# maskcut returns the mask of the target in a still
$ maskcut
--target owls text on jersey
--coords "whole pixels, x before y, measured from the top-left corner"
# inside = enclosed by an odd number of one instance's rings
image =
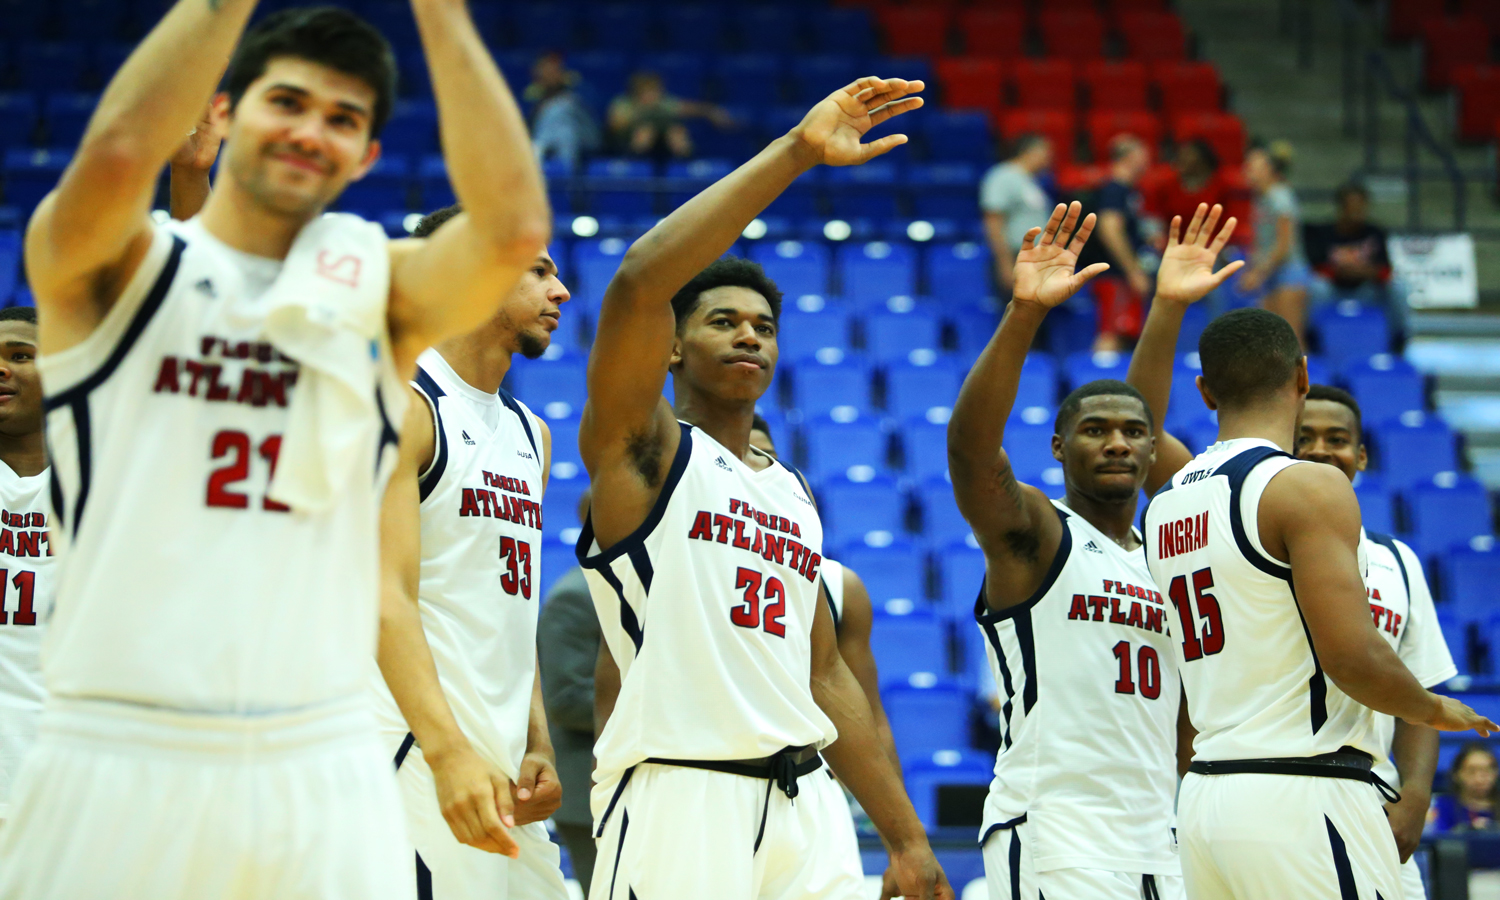
[[[1080,867],[1172,875],[1180,872],[1172,836],[1179,690],[1164,599],[1152,582],[1141,551],[1127,551],[1059,503],[1063,539],[1042,584],[1028,600],[1000,611],[989,609],[982,586],[974,611],[1003,700],[1001,715],[1002,742],[985,811],[981,845],[993,832],[1025,822],[1032,828],[1036,871]]]
[[[1432,596],[1416,554],[1405,544],[1387,535],[1364,533],[1362,542],[1367,560],[1366,584],[1372,618],[1376,627],[1423,687],[1431,688],[1455,676],[1457,672],[1452,656],[1440,629]],[[1393,717],[1377,713],[1375,717],[1376,744],[1386,750],[1376,758],[1375,773],[1390,785],[1400,785],[1399,775],[1389,756],[1396,726]]]
[[[465,383],[434,348],[419,356],[416,385],[434,415],[434,458],[419,480],[421,500],[421,565],[418,595],[424,630],[446,698],[459,724],[476,750],[515,780],[526,751],[536,667],[536,627],[539,608],[544,464],[540,424],[532,413],[505,391],[491,396]],[[406,728],[388,692],[381,692],[378,706],[384,727]],[[488,424],[479,411],[492,403],[495,425]]]
[[[24,753],[34,741],[45,695],[39,659],[42,636],[52,608],[54,559],[49,543],[47,500],[50,469],[29,477],[17,476],[11,468],[0,461],[0,661],[0,819],[5,818],[12,782]]]
[[[1373,712],[1349,698],[1324,675],[1303,622],[1292,585],[1290,566],[1269,555],[1259,541],[1258,516],[1260,499],[1271,478],[1289,466],[1302,464],[1265,439],[1238,439],[1214,444],[1180,471],[1152,500],[1145,515],[1147,561],[1157,584],[1163,586],[1176,612],[1180,640],[1174,644],[1192,721],[1198,732],[1194,745],[1194,758],[1208,761],[1311,757],[1353,747],[1378,758],[1387,751],[1373,740]],[[1358,565],[1365,569],[1363,548]]]
[[[271,711],[310,706],[361,693],[376,638],[378,599],[378,521],[384,484],[395,461],[396,431],[387,417],[358,424],[369,440],[362,467],[370,474],[349,479],[343,495],[324,512],[292,512],[267,496],[299,368],[267,341],[263,297],[281,275],[282,263],[230,249],[196,221],[161,225],[135,275],[92,335],[75,347],[39,360],[46,394],[48,444],[54,473],[52,540],[59,557],[56,610],[45,639],[44,666],[52,693],[214,712]],[[380,410],[386,408],[382,386],[401,391],[386,341],[376,341],[367,364],[368,385]],[[378,227],[347,216],[338,223],[372,252],[385,252]],[[359,286],[384,298],[389,286],[370,282]],[[365,273],[385,270],[368,259]]]
[[[837,737],[832,723],[813,700],[811,689],[811,631],[820,595],[822,529],[818,513],[796,473],[778,461],[757,472],[701,430],[682,422],[680,443],[653,509],[635,532],[604,552],[594,542],[591,520],[586,522],[576,548],[600,618],[601,632],[622,674],[615,709],[597,745],[596,800],[611,793],[613,779],[628,768],[648,758],[730,760],[762,758],[790,747],[827,745]]]

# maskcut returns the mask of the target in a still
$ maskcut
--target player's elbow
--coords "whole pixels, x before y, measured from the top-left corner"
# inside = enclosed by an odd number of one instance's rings
[[[530,266],[540,253],[544,251],[552,235],[552,220],[550,210],[544,205],[541,209],[518,210],[508,215],[493,218],[489,223],[480,223],[484,234],[484,242],[495,264],[508,268],[524,268]]]
[[[142,137],[126,128],[105,127],[91,130],[82,139],[69,170],[86,178],[92,186],[96,184],[102,187],[132,185],[146,175],[154,178],[157,171],[164,161],[154,158]]]

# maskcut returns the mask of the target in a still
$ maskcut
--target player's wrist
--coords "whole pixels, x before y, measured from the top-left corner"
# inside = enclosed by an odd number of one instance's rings
[[[821,149],[814,146],[804,138],[804,128],[799,124],[775,142],[779,151],[787,156],[796,164],[800,171],[807,171],[820,163],[822,159]]]

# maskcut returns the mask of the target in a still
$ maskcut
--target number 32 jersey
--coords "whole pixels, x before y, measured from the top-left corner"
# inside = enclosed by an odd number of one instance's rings
[[[796,473],[778,461],[757,472],[704,432],[683,422],[680,443],[655,505],[637,531],[602,553],[594,540],[591,521],[586,522],[577,549],[608,646],[621,672],[621,689],[613,712],[594,752],[598,760],[596,799],[619,773],[649,757],[727,761],[768,756],[790,746],[823,746],[836,739],[835,727],[813,700],[810,684],[812,623],[823,594],[819,581],[823,535],[819,516]]]
[[[1156,582],[1166,590],[1180,626],[1176,650],[1191,720],[1198,733],[1193,748],[1195,759],[1220,760],[1311,757],[1351,746],[1380,759],[1387,751],[1374,735],[1374,713],[1345,695],[1322,671],[1300,612],[1289,565],[1270,556],[1260,542],[1258,520],[1260,500],[1271,479],[1289,466],[1302,464],[1265,439],[1238,439],[1214,444],[1188,464],[1153,498],[1144,518],[1148,563]],[[1366,570],[1366,554],[1361,544],[1358,558],[1362,576]]]

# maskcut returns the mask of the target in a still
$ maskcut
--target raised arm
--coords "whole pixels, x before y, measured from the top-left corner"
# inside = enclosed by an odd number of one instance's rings
[[[439,111],[440,135],[449,178],[464,212],[426,239],[393,242],[390,329],[398,362],[411,362],[422,349],[446,337],[470,331],[494,314],[498,301],[515,284],[550,238],[551,215],[540,170],[532,149],[522,113],[478,33],[463,0],[411,0]]]
[[[54,191],[43,200],[28,227],[25,262],[41,316],[42,351],[54,354],[87,338],[114,303],[149,248],[152,232],[149,213],[159,174],[197,122],[255,6],[255,0],[180,0],[139,44],[106,88],[73,158]]]
[[[963,383],[948,425],[948,460],[958,505],[986,555],[988,603],[999,608],[1021,602],[1037,588],[1061,541],[1061,523],[1049,501],[1037,488],[1019,484],[1002,445],[1005,424],[1013,408],[1025,357],[1047,312],[1074,294],[1086,281],[1109,268],[1101,262],[1075,274],[1077,256],[1094,228],[1095,217],[1091,214],[1079,222],[1082,206],[1075,201],[1069,208],[1058,204],[1044,229],[1034,228],[1027,234],[1015,265],[1015,293],[998,329]]]
[[[1442,697],[1424,689],[1373,625],[1357,555],[1361,520],[1356,498],[1346,477],[1333,466],[1294,465],[1273,476],[1260,501],[1260,535],[1267,552],[1290,563],[1299,606],[1323,670],[1350,698],[1376,711],[1444,731],[1477,730],[1483,737],[1500,728],[1452,697]],[[1306,515],[1309,508],[1319,511],[1315,516]]]
[[[1174,217],[1168,230],[1168,241],[1157,276],[1157,292],[1130,363],[1126,382],[1137,388],[1147,400],[1155,428],[1156,456],[1145,485],[1148,495],[1153,495],[1192,459],[1194,454],[1179,440],[1165,431],[1177,342],[1186,309],[1212,291],[1243,266],[1243,261],[1232,262],[1215,273],[1213,265],[1234,232],[1238,220],[1230,217],[1215,237],[1213,232],[1223,211],[1221,205],[1200,204],[1179,243],[1180,216]]]
[[[223,140],[221,124],[212,114],[212,104],[209,104],[195,127],[170,160],[169,208],[172,218],[185,222],[202,210],[211,189],[211,172]]]

